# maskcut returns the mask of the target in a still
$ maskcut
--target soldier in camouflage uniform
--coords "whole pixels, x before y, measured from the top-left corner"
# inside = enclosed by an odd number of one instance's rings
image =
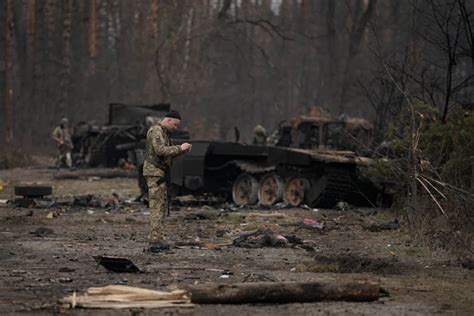
[[[163,225],[164,217],[167,207],[167,182],[166,180],[169,175],[169,171],[173,158],[179,155],[190,152],[192,145],[188,143],[184,143],[180,145],[172,145],[170,138],[171,133],[179,126],[181,119],[180,114],[176,111],[170,111],[161,122],[153,126],[148,130],[147,135],[145,158],[143,169],[143,176],[147,179],[149,199],[150,215],[149,251],[156,253],[169,249],[168,245],[164,240]]]
[[[266,129],[262,126],[261,125],[257,125],[254,129],[254,134],[252,142],[253,145],[266,145],[267,141],[267,133]]]
[[[60,125],[55,128],[52,134],[52,138],[56,141],[56,143],[58,150],[58,154],[56,162],[56,167],[60,168],[64,163],[70,168],[72,168],[72,163],[71,152],[73,148],[73,144],[71,138],[71,133],[68,124],[68,118],[61,118]]]

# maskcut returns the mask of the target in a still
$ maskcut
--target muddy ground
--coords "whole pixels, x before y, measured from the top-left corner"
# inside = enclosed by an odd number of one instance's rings
[[[59,206],[44,208],[15,208],[4,204],[0,206],[0,314],[52,314],[58,312],[57,300],[74,292],[84,292],[88,287],[121,284],[156,289],[172,289],[183,285],[211,282],[309,281],[362,280],[379,281],[391,296],[372,303],[331,302],[275,305],[201,305],[191,309],[175,308],[148,310],[101,310],[99,314],[112,315],[166,314],[229,315],[362,314],[407,315],[456,314],[472,315],[474,308],[474,271],[462,266],[446,252],[431,250],[413,241],[406,232],[402,221],[400,229],[376,231],[367,230],[369,226],[389,222],[398,217],[393,210],[354,209],[344,212],[333,210],[295,208],[291,209],[225,209],[220,216],[209,219],[195,219],[190,214],[203,210],[220,214],[219,209],[212,209],[205,206],[184,206],[174,209],[166,221],[166,234],[170,240],[180,246],[165,254],[155,255],[143,252],[148,228],[148,210],[139,204],[119,207],[95,208],[91,207]],[[12,186],[21,183],[53,184],[54,196],[67,199],[75,195],[94,194],[108,199],[115,192],[122,202],[139,195],[135,180],[128,178],[67,180],[55,180],[51,169],[17,169],[0,171],[0,179],[7,183],[0,195],[0,199],[12,199]],[[305,247],[271,248],[242,248],[227,244],[242,234],[259,229],[268,229],[283,235],[294,235],[305,240]],[[128,257],[146,272],[142,274],[108,272],[94,261],[95,254]],[[73,309],[60,311],[68,315],[96,315],[98,310]],[[324,223],[324,229],[308,228],[302,224],[305,217]]]

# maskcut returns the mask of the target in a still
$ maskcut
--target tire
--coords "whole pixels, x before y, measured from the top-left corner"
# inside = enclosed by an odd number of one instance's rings
[[[52,187],[50,186],[15,186],[14,190],[16,195],[30,197],[34,197],[47,196],[52,194]]]

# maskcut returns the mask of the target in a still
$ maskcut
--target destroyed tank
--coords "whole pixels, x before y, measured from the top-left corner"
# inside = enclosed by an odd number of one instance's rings
[[[270,145],[247,145],[236,142],[198,141],[190,141],[193,145],[193,150],[188,154],[176,158],[171,169],[171,184],[182,193],[223,195],[239,206],[257,204],[270,206],[282,201],[292,206],[305,205],[331,207],[341,200],[356,205],[369,205],[380,204],[387,201],[384,183],[363,176],[362,169],[372,165],[372,159],[359,155],[370,146],[373,129],[371,124],[364,120],[344,118],[334,119],[326,117],[302,117],[286,122],[282,122],[269,139]]]
[[[75,166],[98,167],[98,166],[107,167],[117,167],[121,161],[125,161],[131,164],[135,165],[143,159],[139,155],[143,152],[139,150],[145,147],[146,134],[148,127],[153,124],[156,120],[165,115],[171,108],[170,104],[164,103],[149,105],[132,105],[117,103],[109,104],[108,123],[100,125],[92,123],[81,122],[75,127],[72,137],[74,148],[72,153]],[[189,138],[189,133],[183,130],[179,130],[174,136],[184,139]]]

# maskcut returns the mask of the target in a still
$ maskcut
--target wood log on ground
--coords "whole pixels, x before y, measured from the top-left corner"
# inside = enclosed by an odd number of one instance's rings
[[[188,287],[191,297],[191,302],[197,304],[235,304],[258,303],[296,303],[326,301],[349,301],[364,302],[378,300],[383,291],[378,283],[368,282],[332,283],[310,282],[305,283],[291,282],[260,282],[258,283],[213,284],[202,284]]]
[[[185,290],[175,290],[171,292],[160,291],[117,285],[113,285],[100,288],[89,288],[86,295],[79,295],[75,293],[60,300],[62,308],[73,308],[77,307],[88,308],[151,308],[174,307],[192,307],[196,304],[237,304],[260,303],[296,303],[326,301],[352,301],[361,302],[374,301],[386,293],[380,287],[379,283],[367,282],[333,283],[309,282],[305,283],[291,282],[260,282],[256,283],[212,284],[191,285]]]
[[[71,179],[92,178],[96,177],[99,178],[137,178],[137,170],[126,170],[114,168],[115,169],[80,169],[72,171],[73,170],[60,170],[54,174],[54,178],[59,179]]]

